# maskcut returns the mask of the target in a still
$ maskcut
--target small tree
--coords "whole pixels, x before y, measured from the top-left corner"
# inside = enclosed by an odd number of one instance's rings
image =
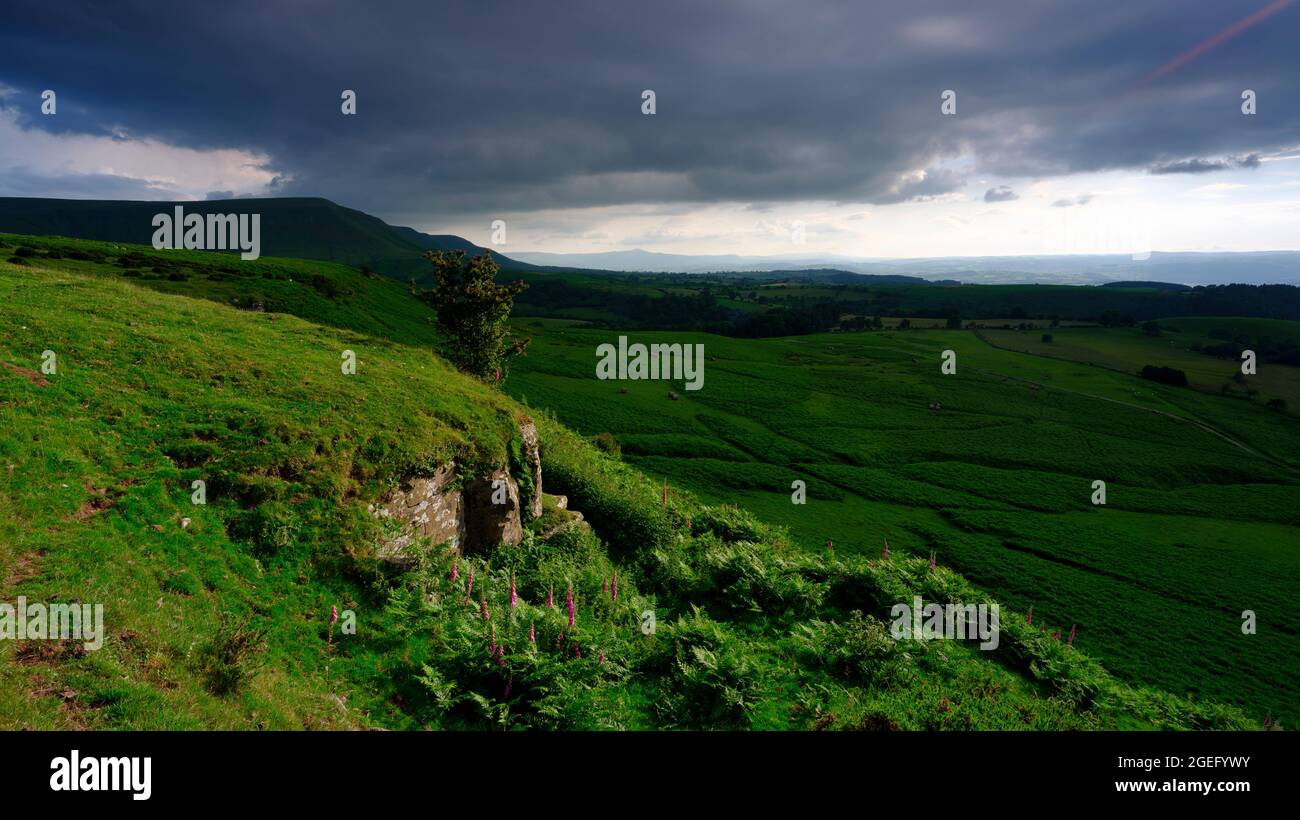
[[[497,284],[495,280],[499,267],[489,252],[464,262],[464,252],[426,251],[425,257],[433,264],[437,285],[433,290],[419,292],[419,296],[436,310],[438,327],[448,340],[447,356],[461,370],[487,380],[503,380],[506,360],[523,352],[530,339],[510,343],[507,323],[515,296],[527,287],[526,283]]]

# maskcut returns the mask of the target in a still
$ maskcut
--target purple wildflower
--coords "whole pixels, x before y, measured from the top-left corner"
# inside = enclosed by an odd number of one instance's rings
[[[331,609],[331,613],[330,622],[331,625],[337,621],[339,616],[338,611],[336,606],[332,605]]]
[[[611,583],[611,600],[616,601],[618,592],[617,579],[617,575],[616,571],[613,575]]]
[[[1076,625],[1072,625],[1069,636],[1068,640],[1068,644],[1072,645],[1076,635]]]
[[[890,552],[887,537],[884,541],[884,547],[882,553],[882,560],[889,560]]]
[[[471,569],[467,577],[466,593],[465,602],[469,603],[471,599],[472,590],[474,579],[474,574]]]
[[[490,614],[488,605],[485,597],[481,597],[481,614],[482,620],[486,621],[490,620]]]
[[[529,639],[530,643],[536,644],[535,623],[531,622],[530,621]]]
[[[510,608],[513,610],[517,605],[517,591],[514,573],[512,571],[510,586]]]
[[[570,629],[575,626],[575,608],[572,589],[571,586],[567,592],[566,597],[569,625]]]
[[[548,588],[548,592],[546,606],[548,609],[553,607],[553,585]]]
[[[453,566],[451,572],[450,578],[453,582],[457,580],[459,576],[458,569],[458,557],[454,557],[453,562]]]

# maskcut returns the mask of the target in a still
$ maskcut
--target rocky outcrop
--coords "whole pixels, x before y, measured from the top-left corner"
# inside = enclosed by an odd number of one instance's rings
[[[530,484],[526,510],[521,509],[521,487],[509,471],[503,468],[466,482],[463,489],[457,486],[457,471],[455,462],[444,464],[432,476],[410,477],[379,503],[370,505],[370,512],[378,517],[394,520],[400,524],[400,532],[383,539],[378,549],[379,558],[402,564],[406,548],[419,538],[428,538],[434,543],[448,543],[465,552],[487,552],[502,544],[518,544],[522,539],[524,522],[542,515],[542,469],[537,428],[530,419],[522,419],[519,426],[523,462],[515,468],[524,473],[523,481]]]
[[[529,519],[540,517],[542,513],[542,470],[538,432],[534,423],[529,419],[524,419],[520,425],[520,431],[523,444],[523,450],[527,468],[530,472],[533,486],[529,507]]]
[[[449,463],[441,468],[432,476],[408,478],[380,504],[369,505],[370,512],[379,518],[392,519],[402,524],[401,534],[382,540],[378,551],[379,558],[400,562],[404,549],[416,539],[427,537],[435,543],[447,542],[458,548],[466,538],[466,525],[462,492],[454,487],[456,476],[454,465]]]
[[[463,547],[466,552],[484,552],[502,543],[514,545],[520,542],[523,531],[520,510],[520,495],[518,485],[505,469],[500,469],[486,477],[470,481],[465,488],[464,499],[466,534]]]

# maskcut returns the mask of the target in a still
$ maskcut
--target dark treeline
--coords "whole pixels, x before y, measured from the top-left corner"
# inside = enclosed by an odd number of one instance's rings
[[[694,278],[677,275],[595,278],[561,274],[526,275],[531,287],[518,298],[518,315],[574,315],[583,309],[606,315],[592,317],[595,324],[621,328],[695,330],[745,338],[798,335],[845,327],[860,329],[879,326],[878,317],[919,317],[945,319],[953,328],[971,320],[992,319],[1086,321],[1111,326],[1125,326],[1174,316],[1232,316],[1300,320],[1300,287],[1285,285],[1223,285],[1182,289],[1058,286],[915,285],[852,285],[803,281],[776,288],[764,282],[698,276]]]

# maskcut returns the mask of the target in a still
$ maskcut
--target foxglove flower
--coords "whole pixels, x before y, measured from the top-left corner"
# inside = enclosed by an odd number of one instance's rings
[[[510,587],[510,608],[513,610],[517,605],[517,591],[514,573],[512,571]]]
[[[453,582],[457,580],[459,576],[458,569],[458,557],[453,559],[453,566],[451,572],[450,578]]]
[[[473,583],[474,581],[474,574],[472,569],[467,576],[466,595],[465,602],[469,603],[471,599]]]
[[[1076,632],[1076,626],[1072,625],[1070,633],[1068,639],[1068,644],[1072,645],[1075,638]]]
[[[1027,619],[1026,623],[1031,626],[1033,622],[1032,619],[1033,607],[1031,606],[1028,611],[1027,615]]]
[[[936,561],[935,554],[933,551],[930,557],[929,567],[931,570],[936,569]]]
[[[884,547],[882,553],[882,559],[887,560],[889,559],[890,552],[887,537],[884,541]]]
[[[334,624],[338,620],[339,614],[336,606],[332,605],[331,610],[330,625]]]
[[[485,596],[481,598],[481,616],[483,621],[490,621],[490,614],[487,602]]]
[[[572,589],[571,586],[567,592],[566,598],[568,614],[569,627],[571,628],[575,626],[575,608]]]
[[[553,608],[553,585],[548,588],[548,592],[546,604],[546,608]]]
[[[535,622],[530,622],[529,637],[529,641],[534,644],[536,643],[535,626]]]
[[[611,600],[616,601],[618,592],[617,581],[617,575],[616,571],[613,575],[611,583]]]

